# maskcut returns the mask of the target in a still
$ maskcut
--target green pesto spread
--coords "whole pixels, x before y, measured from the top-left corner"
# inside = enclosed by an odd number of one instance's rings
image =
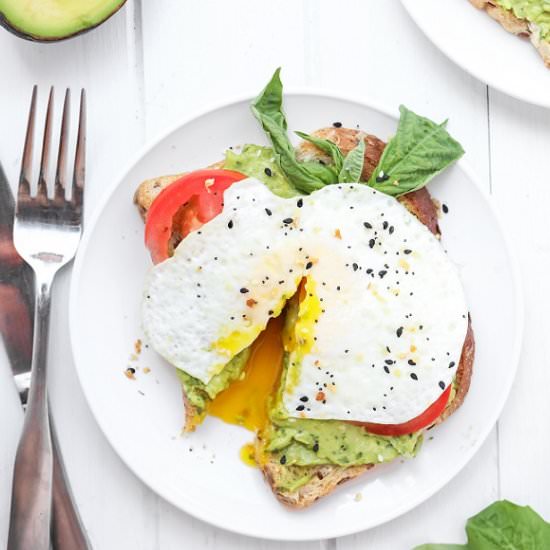
[[[237,153],[231,150],[226,151],[226,155],[224,163],[224,168],[230,170],[234,170],[262,181],[274,194],[284,198],[289,198],[297,195],[298,193],[288,180],[278,165],[275,153],[270,147],[265,147],[251,144],[243,146],[241,153]]]
[[[535,24],[540,28],[540,39],[547,39],[550,35],[550,0],[495,0],[497,4],[503,8],[513,11],[514,15],[520,19],[526,20]]]

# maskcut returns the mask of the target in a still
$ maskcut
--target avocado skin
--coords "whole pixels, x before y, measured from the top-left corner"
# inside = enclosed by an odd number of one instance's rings
[[[121,9],[127,1],[125,0],[121,0],[118,6],[106,17],[91,26],[63,36],[57,37],[42,37],[38,35],[26,33],[23,29],[13,26],[1,11],[0,14],[0,26],[4,28],[15,36],[29,41],[41,43],[48,43],[57,42],[70,39],[88,32],[99,26],[109,19]]]

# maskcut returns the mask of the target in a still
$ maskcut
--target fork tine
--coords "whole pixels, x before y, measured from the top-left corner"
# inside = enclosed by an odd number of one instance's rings
[[[46,180],[49,163],[49,154],[51,142],[51,123],[53,107],[53,97],[54,89],[52,85],[50,89],[46,116],[44,130],[40,168],[38,184],[37,197],[41,199],[47,199],[47,184]]]
[[[57,202],[64,200],[65,194],[66,162],[69,125],[70,99],[70,89],[67,87],[64,102],[58,154],[55,181],[55,193],[54,197]]]
[[[73,175],[73,182],[72,195],[74,204],[78,206],[82,206],[85,177],[85,158],[86,136],[86,94],[85,89],[81,89],[80,104],[79,123]]]
[[[18,192],[18,197],[28,197],[30,194],[30,183],[31,179],[34,136],[34,130],[37,90],[36,84],[33,89],[27,125],[25,141],[20,174]]]

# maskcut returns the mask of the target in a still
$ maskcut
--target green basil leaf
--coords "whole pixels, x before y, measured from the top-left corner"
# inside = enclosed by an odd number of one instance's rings
[[[333,165],[332,165],[337,175],[341,172],[343,165],[344,157],[338,146],[330,140],[320,138],[298,131],[294,133],[302,139],[311,143],[331,157]]]
[[[466,527],[468,543],[464,545],[426,544],[415,548],[414,550],[546,550],[550,548],[550,525],[530,507],[517,505],[509,501],[503,500],[492,504],[468,520]]]
[[[296,154],[287,134],[287,122],[282,107],[283,97],[282,92],[283,88],[280,78],[280,67],[275,72],[269,83],[252,103],[251,108],[254,115],[258,120],[271,141],[279,166],[296,189],[304,193],[310,193],[323,187],[328,183],[334,183],[334,170],[317,162],[313,169],[309,163],[299,163],[296,158]]]
[[[338,181],[345,183],[359,182],[360,181],[364,163],[365,147],[365,140],[361,138],[357,146],[349,152],[344,161],[342,169],[339,174]]]
[[[400,106],[400,120],[396,134],[388,143],[384,150],[377,167],[368,182],[373,188],[390,195],[397,196],[417,190],[426,185],[432,178],[461,157],[465,153],[460,144],[449,135],[445,128],[446,121],[439,125],[428,119],[420,116],[409,110],[405,106]]]
[[[542,550],[550,548],[550,525],[529,506],[519,506],[511,502],[504,500],[494,503],[475,516],[469,519],[466,526],[468,537],[468,548],[472,550]]]

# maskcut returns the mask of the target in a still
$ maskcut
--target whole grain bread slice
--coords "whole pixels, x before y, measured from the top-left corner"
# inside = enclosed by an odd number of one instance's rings
[[[339,485],[360,475],[376,465],[372,464],[345,467],[331,464],[308,467],[309,481],[294,491],[287,491],[279,488],[287,466],[283,465],[274,457],[265,461],[259,440],[256,445],[257,453],[257,461],[267,482],[280,502],[292,508],[304,508],[334,491]],[[375,169],[385,146],[384,142],[376,137],[354,129],[327,127],[312,133],[314,136],[330,140],[337,145],[345,155],[358,144],[361,138],[366,141],[365,158],[362,179],[367,180]],[[455,396],[434,424],[439,424],[460,407],[469,389],[475,352],[475,343],[470,319],[455,382]],[[426,187],[402,196],[397,199],[430,230],[435,236],[440,237],[440,230],[438,224],[438,207]],[[184,174],[149,179],[143,182],[135,193],[134,200],[143,219],[153,201],[164,188]],[[309,142],[303,142],[296,148],[297,157],[302,160],[322,159],[329,162],[324,153]],[[192,431],[202,418],[190,403],[184,391],[185,415],[185,431]],[[222,161],[211,166],[217,168],[223,167]]]
[[[550,42],[542,38],[540,28],[536,24],[525,19],[518,18],[511,9],[504,8],[492,0],[469,0],[471,4],[477,8],[485,11],[488,15],[501,24],[504,29],[513,34],[520,36],[528,37],[541,56],[546,66],[550,68]]]

